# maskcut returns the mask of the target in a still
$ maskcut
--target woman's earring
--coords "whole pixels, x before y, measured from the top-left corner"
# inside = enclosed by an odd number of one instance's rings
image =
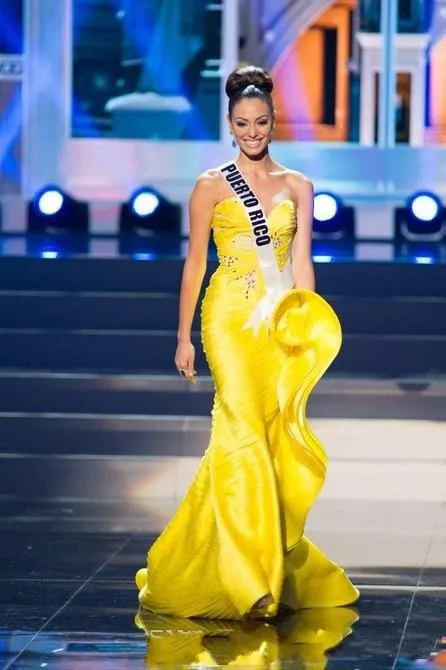
[[[234,149],[237,145],[237,144],[234,138],[232,140],[232,145]]]

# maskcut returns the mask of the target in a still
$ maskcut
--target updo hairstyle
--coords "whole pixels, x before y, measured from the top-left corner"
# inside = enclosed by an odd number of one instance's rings
[[[260,67],[249,65],[235,69],[228,77],[225,86],[225,92],[229,99],[228,108],[229,117],[231,117],[235,106],[240,100],[248,98],[258,98],[264,100],[267,104],[270,110],[272,116],[274,116],[274,106],[272,97],[272,93],[274,86],[273,81],[270,75],[267,71]]]

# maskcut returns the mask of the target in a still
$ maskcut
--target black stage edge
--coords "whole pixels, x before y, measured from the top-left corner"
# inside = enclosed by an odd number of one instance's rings
[[[199,318],[195,319],[199,380],[195,386],[187,385],[176,373],[173,362],[176,343],[177,307],[182,261],[162,259],[151,261],[88,258],[50,259],[2,257],[0,265],[0,500],[127,499],[140,494],[138,481],[149,483],[151,496],[174,495],[178,473],[188,460],[200,457],[208,445],[213,386],[199,345]],[[442,421],[446,419],[446,265],[408,265],[400,263],[338,263],[316,265],[318,288],[340,315],[344,331],[344,348],[329,373],[317,387],[309,402],[309,418],[342,419],[385,419]],[[209,274],[216,265],[210,262]]]
[[[48,260],[26,257],[0,258],[0,368],[6,370],[95,371],[103,373],[168,374],[174,373],[172,360],[176,342],[177,303],[182,265],[182,260],[135,261],[123,258],[110,259],[82,258]],[[327,298],[340,316],[344,332],[344,347],[330,371],[331,375],[389,378],[438,377],[446,374],[446,264],[421,265],[401,263],[348,263],[317,264],[318,291]],[[198,346],[198,372],[207,374],[206,364]],[[196,317],[194,327],[198,344],[199,321]],[[215,267],[215,263],[209,263],[209,274]]]

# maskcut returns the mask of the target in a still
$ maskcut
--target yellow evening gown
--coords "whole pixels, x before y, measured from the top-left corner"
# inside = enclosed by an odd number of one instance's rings
[[[326,453],[304,417],[309,394],[338,352],[342,338],[339,322],[331,307],[319,295],[307,290],[288,290],[269,319],[264,320],[257,331],[246,324],[266,289],[249,222],[242,203],[233,196],[215,205],[212,228],[220,264],[211,279],[202,304],[202,342],[215,387],[210,441],[194,479],[177,511],[148,553],[146,566],[135,575],[141,607],[165,615],[239,620],[249,614],[255,603],[267,596],[266,605],[257,615],[273,617],[281,606],[294,610],[343,606],[356,601],[359,594],[344,572],[303,535],[306,517],[325,480]],[[278,265],[281,270],[290,258],[291,243],[296,229],[296,210],[292,201],[285,200],[277,204],[267,218]]]

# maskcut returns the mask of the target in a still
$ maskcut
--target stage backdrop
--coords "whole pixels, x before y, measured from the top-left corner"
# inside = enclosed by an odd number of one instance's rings
[[[22,134],[22,92],[23,70],[23,11],[22,0],[0,0],[0,150],[0,197],[12,195],[19,193],[21,188]]]
[[[80,0],[72,0],[72,99],[71,136],[81,138],[90,137],[132,139],[187,140],[218,140],[220,133],[220,113],[222,4],[200,0]]]
[[[431,17],[427,24],[419,11],[409,26],[401,24],[397,40],[400,67],[399,94],[407,109],[398,108],[397,147],[382,149],[375,146],[377,86],[381,48],[378,16],[368,23],[364,21],[378,1],[364,3],[359,0],[248,0],[217,2],[163,0],[63,0],[26,0],[26,77],[24,81],[23,192],[27,197],[47,183],[59,183],[76,197],[90,201],[123,202],[141,184],[157,188],[171,200],[186,204],[197,174],[234,156],[226,121],[227,103],[220,90],[226,74],[241,61],[250,60],[271,67],[276,79],[277,130],[272,147],[276,160],[310,175],[319,189],[330,189],[354,205],[360,200],[399,202],[416,189],[429,188],[446,195],[445,145],[424,147],[429,96],[424,94],[429,77],[444,89],[441,73],[444,25]],[[238,12],[239,6],[251,12],[252,22]],[[442,118],[432,115],[431,121],[441,130]],[[430,89],[432,109],[439,105]],[[330,55],[338,54],[336,72]],[[422,1],[412,3],[422,11]],[[169,23],[164,9],[170,6]],[[431,141],[442,140],[439,132]],[[435,68],[429,60],[437,57]]]

